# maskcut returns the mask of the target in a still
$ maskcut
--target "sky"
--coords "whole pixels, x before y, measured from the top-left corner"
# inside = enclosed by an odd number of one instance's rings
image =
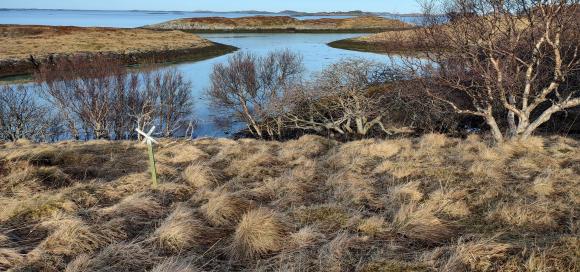
[[[79,0],[0,0],[0,8],[27,8],[50,9],[119,10],[161,10],[192,11],[196,10],[229,11],[251,10],[274,11],[291,10],[311,12],[324,11],[341,11],[360,10],[374,12],[387,12],[406,13],[419,12],[419,8],[416,0],[91,0],[93,1]]]

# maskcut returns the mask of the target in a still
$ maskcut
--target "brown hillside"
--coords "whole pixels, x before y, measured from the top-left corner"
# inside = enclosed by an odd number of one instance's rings
[[[344,30],[378,30],[410,28],[414,26],[400,21],[373,16],[365,16],[342,19],[332,19],[326,18],[322,19],[300,20],[286,16],[254,16],[252,17],[230,18],[219,17],[179,19],[158,24],[147,26],[145,28],[160,29],[168,29],[197,30],[232,31],[236,30],[240,31],[255,30],[285,30],[290,29],[298,31],[317,30],[321,31]]]

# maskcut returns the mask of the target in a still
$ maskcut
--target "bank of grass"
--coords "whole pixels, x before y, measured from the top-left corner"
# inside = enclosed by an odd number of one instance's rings
[[[250,17],[233,18],[217,17],[193,18],[186,18],[174,20],[152,25],[144,26],[147,29],[174,30],[183,30],[195,33],[369,33],[393,30],[409,29],[415,26],[401,21],[375,16],[366,16],[338,19],[329,18],[300,20],[289,16],[252,16]]]
[[[205,59],[236,51],[235,47],[211,42],[196,35],[180,31],[158,31],[143,29],[128,29],[83,27],[45,26],[0,25],[0,42],[2,46],[0,53],[0,77],[28,74],[40,65],[62,58],[77,56],[88,57],[97,54],[109,56],[132,65],[153,62],[167,62]]]
[[[421,31],[418,27],[413,29],[397,30],[386,31],[365,36],[334,41],[328,44],[330,46],[335,48],[358,51],[365,52],[406,55],[415,56],[419,56],[433,49],[428,47],[422,42]]]
[[[33,271],[400,271],[577,271],[580,245],[578,216],[580,200],[580,141],[559,137],[533,138],[526,141],[492,146],[476,135],[463,140],[430,133],[422,137],[340,143],[316,136],[306,136],[289,142],[272,142],[252,140],[204,139],[189,141],[163,141],[157,149],[159,188],[150,189],[146,147],[133,142],[66,142],[54,144],[34,144],[24,141],[0,145],[0,270]]]

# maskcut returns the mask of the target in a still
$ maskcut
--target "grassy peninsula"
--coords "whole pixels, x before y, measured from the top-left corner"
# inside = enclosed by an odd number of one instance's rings
[[[0,25],[0,42],[2,46],[0,53],[0,77],[31,73],[40,65],[61,58],[77,56],[89,57],[95,54],[105,55],[115,59],[119,59],[128,64],[136,64],[152,62],[162,62],[184,60],[196,60],[208,58],[234,51],[234,47],[215,43],[192,34],[179,31],[157,31],[142,29],[126,29],[86,27]]]
[[[421,31],[417,28],[415,29],[410,29],[390,31],[382,32],[355,38],[345,39],[332,42],[327,45],[336,48],[366,52],[394,54],[414,55],[431,50],[426,45],[421,43]]]
[[[250,16],[252,17],[231,18],[217,17],[195,18],[185,18],[146,26],[143,28],[152,29],[177,30],[184,30],[192,32],[267,32],[303,32],[307,33],[312,32],[377,32],[389,30],[410,29],[413,25],[396,20],[375,16],[364,16],[341,19],[329,19],[331,18],[301,20],[288,16]]]
[[[344,144],[313,135],[286,142],[219,139],[163,140],[157,151],[160,186],[154,189],[150,187],[146,147],[135,142],[116,141],[64,142],[53,144],[35,144],[24,141],[0,145],[0,270],[33,271],[380,271],[553,271],[578,271],[579,245],[577,213],[580,201],[580,141],[562,137],[534,137],[522,142],[508,142],[494,146],[475,135],[463,140],[434,133],[420,137],[385,140],[369,139]]]

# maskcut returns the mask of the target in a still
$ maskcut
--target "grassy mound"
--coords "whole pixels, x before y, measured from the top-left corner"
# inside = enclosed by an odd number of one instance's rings
[[[432,134],[413,139],[369,140],[339,143],[313,135],[282,143],[252,140],[202,139],[191,141],[163,141],[157,148],[160,186],[151,190],[146,148],[138,143],[97,141],[84,143],[33,144],[25,141],[0,144],[0,253],[0,270],[31,271],[411,271],[577,271],[580,248],[578,212],[580,205],[580,141],[560,137],[538,138],[492,146],[475,135],[463,140]]]

